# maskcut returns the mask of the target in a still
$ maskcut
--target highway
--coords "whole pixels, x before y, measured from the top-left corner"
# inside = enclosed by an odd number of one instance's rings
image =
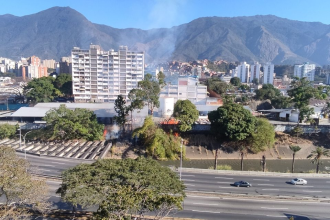
[[[185,200],[184,205],[184,210],[173,215],[179,217],[206,219],[282,219],[289,219],[290,216],[295,216],[295,220],[300,219],[330,219],[329,215],[330,201],[330,178],[305,178],[309,183],[304,186],[296,186],[286,183],[292,179],[289,177],[284,177],[241,175],[207,174],[203,173],[183,172],[182,179],[185,183],[188,196]],[[41,157],[27,154],[27,158],[33,166],[37,167],[43,175],[59,176],[62,171],[82,163],[91,163],[94,161],[66,159],[53,157]],[[54,193],[61,183],[57,180],[46,181],[50,187],[50,200],[56,208],[67,209],[73,208],[60,201],[60,197]],[[231,186],[232,182],[243,180],[250,182],[253,186],[249,188],[237,187]],[[315,201],[291,200],[296,197],[307,199],[316,198],[323,199],[323,202]],[[272,197],[266,198],[250,198],[257,195],[267,195]],[[282,198],[287,197],[287,200],[271,199],[280,195]],[[18,153],[19,156],[24,157],[24,154]],[[230,195],[235,193],[235,196]]]

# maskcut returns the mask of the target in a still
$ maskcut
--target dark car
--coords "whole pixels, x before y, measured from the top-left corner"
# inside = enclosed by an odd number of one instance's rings
[[[238,181],[240,182],[235,182],[233,185],[237,187],[252,187],[252,184],[249,183],[245,181]]]

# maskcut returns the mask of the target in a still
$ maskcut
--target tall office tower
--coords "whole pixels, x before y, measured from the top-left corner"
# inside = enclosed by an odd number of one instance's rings
[[[300,78],[306,77],[309,81],[314,81],[315,69],[315,64],[310,64],[307,62],[303,63],[305,64],[299,65],[295,65],[294,68],[294,76]]]
[[[263,77],[263,84],[272,84],[273,86],[274,76],[274,64],[272,64],[268,62],[267,63],[263,65],[263,72],[264,70]]]
[[[250,70],[251,68],[250,73],[250,83],[252,83],[255,78],[256,80],[257,78],[258,82],[261,82],[259,81],[260,77],[260,69],[261,65],[257,62],[256,61],[253,65],[252,63]]]
[[[97,45],[91,45],[89,50],[74,47],[71,54],[72,60],[72,69],[73,91],[75,102],[114,102],[119,94],[126,98],[131,89],[136,88],[139,81],[143,80],[144,74],[144,52],[129,51],[127,46],[120,46],[118,51],[111,50],[109,51],[104,51]]]
[[[330,85],[330,73],[327,73],[326,80],[326,84],[329,85]]]
[[[243,62],[238,66],[237,71],[237,77],[240,78],[240,79],[242,83],[246,83],[250,82],[248,80],[250,75],[249,72],[250,65],[245,62]]]

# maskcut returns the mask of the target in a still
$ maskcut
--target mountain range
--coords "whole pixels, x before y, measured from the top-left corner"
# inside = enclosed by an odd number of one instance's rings
[[[0,56],[17,60],[21,57],[27,57],[35,55],[43,59],[54,59],[58,60],[63,56],[69,56],[73,47],[88,49],[90,44],[98,44],[105,50],[113,49],[117,50],[120,45],[127,45],[130,50],[145,51],[146,62],[174,60],[187,61],[203,59],[235,61],[245,61],[249,62],[258,61],[262,63],[269,62],[276,64],[292,64],[306,62],[311,62],[321,65],[330,64],[330,26],[317,22],[306,22],[290,20],[270,15],[260,15],[245,17],[205,17],[196,19],[188,23],[170,28],[162,28],[147,30],[133,28],[119,29],[104,25],[96,24],[89,21],[80,13],[68,7],[54,7],[35,14],[18,17],[10,14],[0,15]]]

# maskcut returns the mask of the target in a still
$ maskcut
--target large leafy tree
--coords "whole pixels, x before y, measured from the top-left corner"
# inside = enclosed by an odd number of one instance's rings
[[[54,83],[55,87],[59,90],[60,90],[63,95],[67,97],[72,96],[72,76],[69,74],[61,74],[55,79]]]
[[[162,88],[166,85],[165,78],[166,78],[165,74],[161,71],[160,71],[157,76],[158,82],[161,88]]]
[[[100,160],[92,164],[81,164],[62,173],[62,184],[58,191],[61,195],[63,201],[72,203],[75,206],[80,205],[84,207],[93,206],[98,206],[98,210],[95,214],[98,219],[122,219],[127,215],[133,215],[137,217],[142,218],[144,214],[152,212],[155,214],[155,219],[159,219],[169,214],[172,209],[182,209],[182,205],[185,195],[184,191],[185,187],[176,174],[168,168],[162,166],[157,162],[151,159],[137,158],[139,159],[111,160]]]
[[[316,173],[319,173],[319,167],[321,163],[321,158],[324,157],[329,157],[330,155],[330,154],[329,150],[324,148],[325,147],[317,147],[316,150],[312,151],[310,155],[307,156],[308,159],[312,159],[311,160],[312,163],[317,165],[316,169]]]
[[[296,153],[302,149],[298,146],[291,146],[293,145],[289,146],[290,150],[293,152],[292,156],[293,154],[292,167],[292,173],[294,173],[294,169],[295,157]]]
[[[143,91],[139,89],[133,89],[129,92],[128,96],[129,102],[130,100],[130,105],[128,107],[128,111],[130,112],[131,116],[131,130],[133,130],[133,111],[135,110],[142,109],[144,107],[144,103],[142,99],[143,95]]]
[[[78,108],[74,110],[71,110],[65,107],[65,105],[60,105],[59,109],[52,109],[47,112],[44,119],[47,122],[48,128],[52,135],[50,139],[61,140],[83,139],[88,140],[101,140],[103,133],[103,125],[99,124],[97,121],[96,115],[90,110]]]
[[[311,82],[306,78],[296,78],[292,81],[291,86],[291,88],[292,89],[288,90],[288,94],[291,98],[295,108],[299,109],[299,122],[301,122],[305,117],[309,118],[310,115],[313,114],[313,109],[309,107],[308,108],[309,100],[312,98],[317,96],[318,92],[313,86]]]
[[[133,137],[138,137],[143,145],[146,149],[148,155],[153,157],[157,159],[170,159],[172,160],[179,159],[181,151],[180,146],[180,138],[175,136],[172,134],[168,134],[162,129],[157,127],[150,116],[145,119],[142,127],[135,129],[133,133]],[[186,153],[183,147],[183,155]]]
[[[270,148],[275,142],[275,132],[274,127],[272,124],[271,125],[267,119],[259,118],[256,122],[255,131],[251,133],[251,135],[248,139],[248,141],[250,149],[253,153],[257,153],[266,150],[266,148]]]
[[[240,144],[239,148],[241,155],[241,168],[243,171],[243,163],[244,153],[249,149],[249,145],[247,144],[246,139],[251,136],[251,135],[255,130],[256,118],[247,110],[243,108],[243,106],[228,101],[224,105],[220,107],[216,110],[209,113],[208,117],[211,123],[211,132],[216,136],[219,141],[234,141]]]
[[[19,127],[18,125],[2,124],[0,126],[0,139],[9,138],[10,138],[14,137],[16,132]]]
[[[198,119],[199,115],[199,113],[194,104],[189,100],[179,100],[175,103],[174,108],[174,117],[180,121],[179,128],[180,131],[183,132],[191,130],[192,128],[193,123]]]
[[[228,88],[229,88],[227,83],[216,78],[209,78],[208,80],[207,78],[206,84],[208,88],[208,89],[212,90],[217,93],[221,95],[225,94]]]
[[[118,115],[114,117],[115,122],[121,127],[125,130],[125,125],[127,121],[127,117],[129,110],[128,106],[126,106],[126,101],[123,97],[122,95],[118,95],[116,101],[115,99],[115,104],[114,109],[117,114]]]
[[[56,88],[55,89],[54,83],[55,79],[52,77],[42,77],[40,78],[36,78],[29,82],[24,88],[24,92],[22,93],[26,94],[26,95],[28,102],[29,102],[34,104],[40,102],[49,102],[53,100],[56,97],[61,95],[61,91]]]
[[[291,98],[290,97],[286,97],[286,96],[281,95],[276,97],[275,97],[271,99],[271,103],[274,108],[279,109],[284,109],[288,108],[292,106]]]
[[[241,81],[240,78],[236,77],[232,77],[234,78],[231,78],[230,82],[232,85],[237,86],[237,87],[241,85]]]
[[[152,116],[155,107],[159,107],[160,104],[159,99],[160,89],[160,85],[158,81],[154,79],[153,79],[151,74],[147,74],[144,76],[144,80],[138,82],[138,87],[142,92],[138,94],[142,97],[139,98],[145,101],[148,105],[148,106]]]
[[[2,198],[2,202],[0,205],[0,219],[22,219],[27,216],[33,214],[33,210],[44,212],[47,207],[47,201],[48,187],[45,181],[35,178],[28,172],[31,168],[29,163],[25,160],[17,156],[15,150],[9,147],[0,146],[0,197]],[[10,204],[14,203],[14,205]]]
[[[259,88],[256,92],[256,98],[259,100],[263,100],[270,99],[270,100],[280,96],[281,95],[280,91],[271,84],[264,84],[260,90]]]

